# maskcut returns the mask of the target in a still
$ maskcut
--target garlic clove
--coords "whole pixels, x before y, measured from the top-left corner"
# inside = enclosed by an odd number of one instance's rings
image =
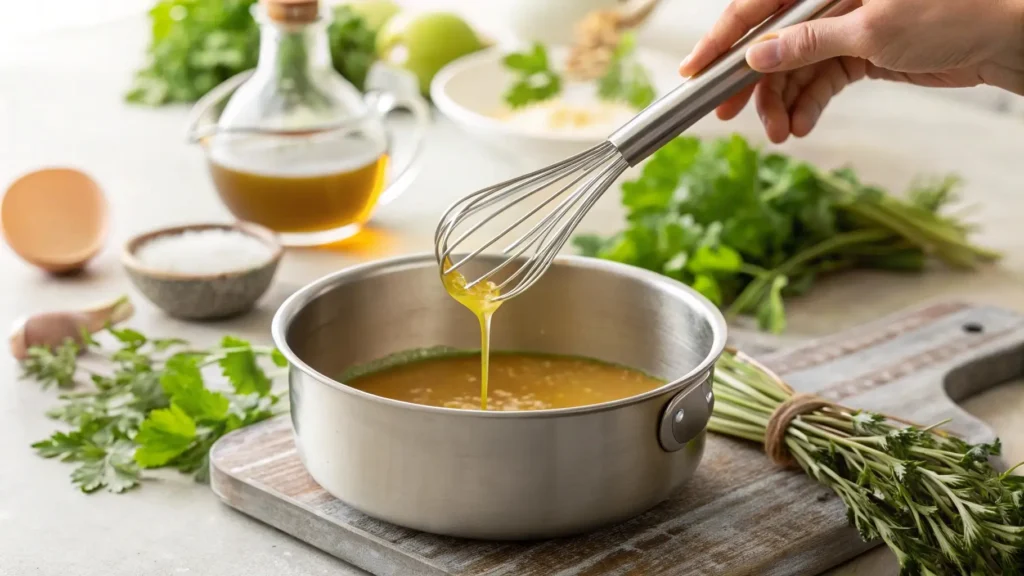
[[[9,344],[12,356],[19,360],[27,358],[29,349],[35,346],[55,347],[70,339],[82,344],[82,332],[91,334],[99,331],[110,325],[117,324],[126,320],[133,315],[135,309],[126,295],[115,300],[77,311],[65,311],[47,312],[20,318],[14,322],[9,340]]]

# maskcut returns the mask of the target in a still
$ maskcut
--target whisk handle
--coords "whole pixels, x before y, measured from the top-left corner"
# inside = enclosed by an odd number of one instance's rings
[[[750,32],[728,51],[701,71],[643,110],[634,118],[611,135],[608,140],[615,146],[629,165],[636,165],[683,132],[730,97],[757,81],[762,75],[748,67],[745,59],[746,49],[762,36],[798,23],[840,13],[853,4],[853,0],[797,0],[794,4],[781,11]]]

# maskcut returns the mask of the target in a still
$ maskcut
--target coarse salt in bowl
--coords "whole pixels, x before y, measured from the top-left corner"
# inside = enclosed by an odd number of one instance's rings
[[[275,235],[265,228],[249,223],[232,224],[204,224],[166,228],[137,236],[126,244],[122,257],[122,263],[136,287],[152,302],[171,316],[191,320],[205,320],[233,316],[251,309],[269,287],[281,257],[283,250]]]
[[[247,233],[231,228],[212,228],[196,230],[186,230],[180,233],[159,235],[144,243],[136,249],[135,256],[147,268],[175,273],[205,275],[228,273],[254,268],[266,263],[274,256],[275,250],[264,242]]]

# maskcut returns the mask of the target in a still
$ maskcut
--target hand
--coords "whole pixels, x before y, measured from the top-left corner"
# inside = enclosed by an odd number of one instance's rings
[[[847,85],[867,77],[934,87],[968,87],[986,83],[1024,96],[1024,0],[989,0],[982,2],[958,0],[862,0],[845,14],[799,24],[765,37],[748,49],[746,59],[751,68],[767,74],[755,85],[717,107],[717,117],[726,120],[735,117],[754,95],[756,107],[769,139],[780,144],[791,134],[802,138],[812,130],[829,101]],[[757,25],[795,0],[732,0],[710,32],[700,40],[680,68],[681,75],[690,76],[704,68]]]

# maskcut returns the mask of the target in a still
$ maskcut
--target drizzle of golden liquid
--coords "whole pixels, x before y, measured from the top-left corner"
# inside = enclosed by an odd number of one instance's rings
[[[481,282],[467,289],[467,282],[464,276],[455,269],[442,275],[442,282],[449,294],[457,301],[465,306],[477,317],[480,327],[481,335],[480,378],[479,406],[481,410],[488,410],[488,392],[491,318],[500,305],[501,301],[495,300],[500,293],[496,285],[489,281]],[[452,262],[446,257],[442,268],[450,267]]]
[[[638,371],[585,358],[506,352],[493,352],[490,363],[491,399],[484,409],[494,411],[520,411],[577,407],[613,401],[637,395],[660,387],[664,383]],[[348,385],[375,395],[418,404],[471,410],[480,407],[483,401],[478,374],[479,365],[475,356],[461,355],[435,358],[407,363],[355,378]]]
[[[239,219],[259,224],[277,232],[288,233],[305,233],[331,230],[354,224],[361,225],[368,220],[385,185],[388,156],[383,154],[365,165],[334,172],[311,175],[274,175],[242,170],[220,164],[211,159],[208,164],[218,193],[226,206]]]

